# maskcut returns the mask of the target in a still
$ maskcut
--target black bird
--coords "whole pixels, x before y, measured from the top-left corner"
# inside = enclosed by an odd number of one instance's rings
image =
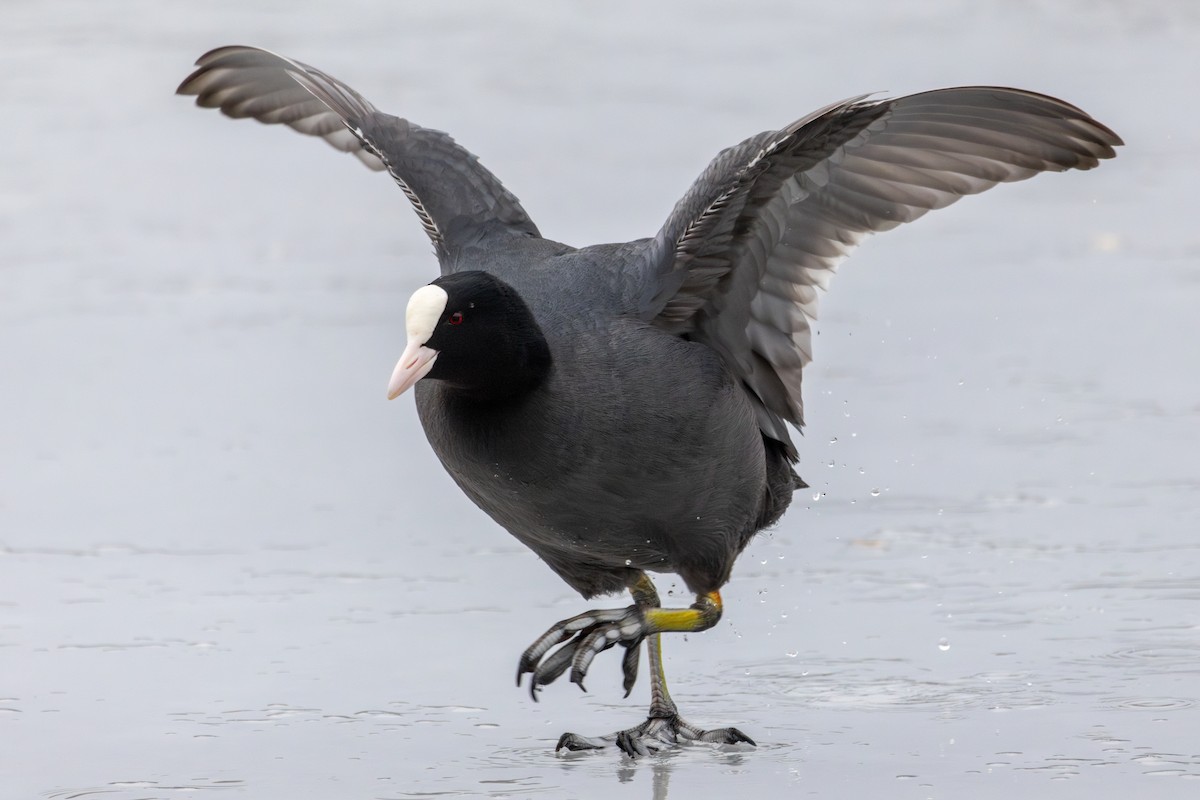
[[[737,728],[702,730],[681,719],[663,677],[659,634],[711,629],[723,613],[719,591],[753,534],[777,521],[802,483],[792,468],[798,457],[788,426],[802,426],[801,371],[811,359],[810,321],[836,267],[867,235],[896,227],[968,195],[1047,171],[1091,169],[1123,143],[1113,131],[1061,99],[1001,87],[960,87],[883,100],[855,98],[830,105],[779,130],[761,133],[719,154],[679,202],[655,237],[579,249],[544,238],[516,199],[476,158],[445,134],[381,112],[346,85],[317,69],[261,49],[233,46],[212,50],[177,90],[206,107],[319,136],[394,178],[413,205],[441,265],[442,276],[413,294],[406,311],[407,345],[388,385],[389,399],[415,386],[417,409],[429,441],[446,469],[471,500],[528,547],[584,598],[628,589],[635,603],[622,609],[589,611],[555,624],[520,657],[517,682],[528,672],[533,695],[567,671],[580,687],[595,655],[622,645],[626,695],[636,679],[641,643],[647,641],[652,703],[645,723],[597,739],[564,733],[557,748],[588,749],[614,742],[631,756],[682,740],[754,744]],[[689,608],[664,609],[647,572],[676,572],[697,597]]]

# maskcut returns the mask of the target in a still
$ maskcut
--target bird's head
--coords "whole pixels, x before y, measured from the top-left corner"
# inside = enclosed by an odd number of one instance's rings
[[[436,380],[480,401],[500,401],[535,388],[547,374],[551,364],[549,346],[528,305],[512,287],[490,274],[477,270],[446,275],[417,290],[409,300],[406,313],[407,344],[388,385],[388,398],[392,400],[423,379]]]

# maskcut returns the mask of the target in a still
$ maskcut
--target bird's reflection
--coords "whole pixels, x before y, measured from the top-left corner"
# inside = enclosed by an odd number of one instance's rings
[[[650,770],[651,800],[667,800],[669,793],[670,779],[680,751],[663,751],[647,757],[636,759],[623,758],[617,765],[616,776],[620,783],[633,783],[638,773]],[[739,752],[726,752],[721,754],[725,763],[731,766],[742,765],[745,756]]]
[[[616,772],[618,781],[625,783],[633,782],[636,774],[640,771],[650,770],[651,796],[652,800],[666,800],[669,793],[670,776],[673,769],[673,760],[669,754],[657,754],[647,758],[635,760],[624,759],[619,764]]]

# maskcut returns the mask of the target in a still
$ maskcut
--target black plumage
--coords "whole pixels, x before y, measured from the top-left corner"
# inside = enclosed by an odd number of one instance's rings
[[[228,47],[208,52],[178,90],[231,116],[285,124],[353,153],[371,168],[388,171],[408,196],[433,244],[444,275],[409,304],[409,345],[393,379],[393,395],[414,384],[419,415],[433,449],[463,492],[585,597],[629,588],[636,603],[624,610],[589,612],[556,625],[524,653],[517,677],[530,672],[533,691],[567,671],[580,686],[594,655],[622,644],[627,687],[633,683],[641,641],[649,637],[652,701],[648,722],[604,740],[566,734],[559,744],[575,750],[613,740],[631,755],[678,738],[731,742],[750,740],[734,728],[703,732],[679,718],[662,676],[658,634],[710,628],[721,615],[719,591],[751,536],[780,518],[800,481],[792,467],[798,455],[788,427],[802,425],[801,378],[812,353],[809,323],[816,318],[817,292],[861,240],[987,188],[1047,171],[1093,168],[1122,142],[1113,132],[1067,102],[1030,92],[998,87],[963,87],[883,100],[852,99],[828,106],[780,130],[760,134],[720,153],[676,206],[656,237],[578,249],[544,238],[517,201],[484,166],[448,136],[378,111],[350,88],[312,67],[255,48]],[[662,610],[646,572],[677,572],[698,598],[690,609]]]

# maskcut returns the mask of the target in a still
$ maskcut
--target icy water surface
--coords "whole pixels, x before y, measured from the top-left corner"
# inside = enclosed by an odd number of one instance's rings
[[[1191,2],[929,2],[911,4],[673,3],[7,3],[0,26],[0,98],[6,113],[0,184],[0,797],[11,798],[799,797],[1186,798],[1200,793],[1200,369],[1200,242],[1195,213],[1200,16]],[[648,235],[718,149],[847,95],[981,82],[1026,86],[1075,101],[1128,139],[1118,159],[1089,174],[1051,175],[991,192],[870,242],[843,268],[825,305],[808,388],[802,472],[813,488],[739,560],[718,628],[665,643],[673,690],[687,715],[700,724],[736,724],[759,741],[758,749],[684,748],[632,763],[613,752],[556,758],[551,747],[564,729],[592,735],[632,724],[644,714],[645,682],[622,701],[617,657],[601,655],[583,695],[570,684],[550,686],[536,706],[511,684],[517,655],[549,623],[586,607],[543,566],[473,508],[442,473],[422,437],[409,399],[387,404],[383,387],[403,343],[403,303],[437,269],[408,202],[387,178],[291,131],[228,121],[170,94],[201,52],[222,43],[259,43],[330,70],[386,109],[452,132],[509,183],[548,236],[578,244]]]

